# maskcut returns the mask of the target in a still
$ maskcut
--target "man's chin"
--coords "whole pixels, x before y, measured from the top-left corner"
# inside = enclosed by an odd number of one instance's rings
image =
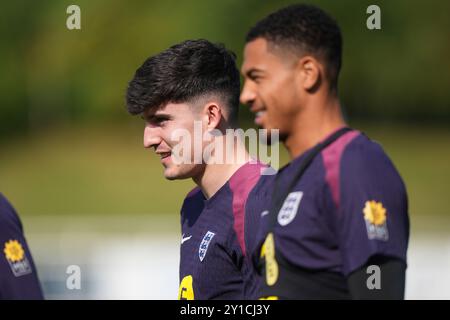
[[[179,175],[175,173],[169,172],[164,172],[164,176],[167,180],[174,181],[172,180],[184,179],[180,177],[179,176]]]
[[[283,141],[283,135],[280,134],[279,130],[275,129],[269,129],[261,128],[265,130],[263,135],[260,135],[260,143],[267,144],[265,145],[270,145],[275,144],[281,141]]]
[[[175,180],[179,179],[179,178],[175,176],[165,175],[166,180],[172,181]]]
[[[172,170],[175,168],[166,168],[164,172],[164,177],[168,180],[172,181],[173,180],[178,180],[191,178],[192,177],[188,174],[190,173],[184,173],[180,172],[177,170]]]

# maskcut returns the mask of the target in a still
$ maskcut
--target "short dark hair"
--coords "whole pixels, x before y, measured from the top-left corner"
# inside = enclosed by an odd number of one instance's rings
[[[338,77],[342,61],[342,38],[340,29],[335,20],[321,9],[311,5],[299,4],[295,4],[281,9],[269,15],[257,23],[248,33],[246,37],[246,43],[250,42],[260,37],[265,39],[270,43],[289,49],[297,54],[311,54],[325,62],[325,66],[331,89],[337,88]]]
[[[173,46],[158,54],[147,59],[135,73],[134,77],[129,83],[127,90],[126,99],[128,112],[134,115],[143,113],[148,108],[158,108],[170,102],[178,103],[189,102],[206,94],[218,94],[228,106],[231,123],[236,121],[239,105],[240,83],[240,76],[236,64],[236,55],[221,44],[215,44],[203,39],[197,40],[188,40]]]

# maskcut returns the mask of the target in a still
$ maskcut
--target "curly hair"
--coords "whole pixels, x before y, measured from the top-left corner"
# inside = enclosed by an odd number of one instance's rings
[[[246,43],[250,42],[258,38],[264,38],[270,43],[287,49],[297,55],[311,54],[325,63],[326,70],[331,88],[337,88],[338,77],[342,62],[342,38],[340,29],[335,20],[321,9],[311,5],[300,4],[296,4],[281,9],[269,15],[257,23],[248,33],[246,37]]]
[[[148,108],[158,108],[170,102],[177,103],[190,102],[204,95],[215,94],[222,98],[228,108],[230,120],[236,121],[239,103],[240,81],[239,71],[236,66],[236,55],[221,44],[215,44],[203,39],[197,40],[188,40],[173,46],[158,54],[147,59],[135,73],[134,78],[130,81],[127,89],[126,98],[128,112],[134,115],[143,113]]]

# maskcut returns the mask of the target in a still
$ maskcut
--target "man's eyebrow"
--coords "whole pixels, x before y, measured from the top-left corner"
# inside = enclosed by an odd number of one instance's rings
[[[244,75],[250,78],[251,78],[261,73],[263,73],[263,70],[256,68],[251,68],[245,72]]]
[[[144,120],[148,121],[163,120],[172,119],[172,115],[165,113],[153,113],[155,114],[148,115],[142,114],[141,117]]]

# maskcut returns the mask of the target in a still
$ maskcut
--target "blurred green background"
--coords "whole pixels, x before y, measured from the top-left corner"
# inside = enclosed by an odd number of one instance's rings
[[[19,1],[2,2],[0,15],[0,189],[11,201],[25,220],[27,216],[54,215],[127,214],[131,215],[166,214],[176,216],[184,196],[194,186],[191,181],[168,182],[163,179],[159,159],[142,147],[143,120],[128,115],[125,110],[124,96],[127,83],[144,60],[171,45],[186,39],[204,38],[223,43],[237,53],[240,67],[245,34],[255,22],[270,12],[294,1],[227,0],[221,1],[200,0],[196,1]],[[340,80],[340,94],[349,123],[381,143],[393,160],[405,180],[409,193],[412,228],[444,228],[448,217],[450,168],[450,70],[450,2],[441,0],[423,1],[331,1],[308,1],[322,7],[336,18],[342,29],[344,40],[343,67]],[[382,30],[372,31],[366,28],[366,9],[371,3],[381,6]],[[67,30],[66,25],[66,9],[72,3],[81,7],[81,30]],[[251,125],[251,114],[242,106],[241,119],[244,129]],[[286,153],[282,151],[282,163],[287,161]]]

